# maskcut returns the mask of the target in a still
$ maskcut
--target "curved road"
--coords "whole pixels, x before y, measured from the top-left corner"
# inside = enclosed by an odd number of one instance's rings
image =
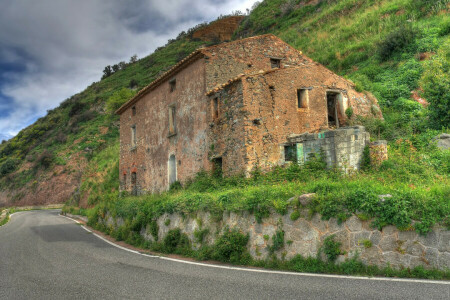
[[[450,299],[450,282],[373,280],[356,278],[311,276],[306,274],[295,274],[265,273],[242,270],[211,267],[140,255],[117,248],[91,234],[69,219],[59,216],[59,210],[21,212],[13,215],[10,222],[0,228],[0,299],[169,299],[338,299]]]

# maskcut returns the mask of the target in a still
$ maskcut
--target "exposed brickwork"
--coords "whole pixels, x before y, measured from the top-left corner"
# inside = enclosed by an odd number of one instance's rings
[[[176,179],[183,183],[201,170],[211,170],[212,164],[211,159],[221,158],[224,175],[234,174],[244,171],[248,173],[256,164],[265,168],[282,162],[282,150],[289,135],[307,132],[317,132],[321,129],[329,128],[327,110],[327,92],[333,92],[336,97],[336,114],[341,126],[346,124],[345,108],[352,107],[355,115],[381,114],[375,98],[354,91],[352,83],[338,76],[305,56],[273,35],[263,35],[198,50],[145,88],[118,110],[121,124],[120,135],[121,148],[120,155],[120,177],[122,190],[155,192],[168,189],[170,169],[174,170],[174,165],[168,161],[171,155],[176,156]],[[297,89],[308,89],[307,105],[299,109],[297,102]],[[176,135],[169,134],[169,110],[174,108]],[[136,147],[133,146],[132,135],[134,125],[136,133]],[[175,90],[171,93],[170,86],[175,79]],[[133,184],[132,172],[136,172],[136,183]],[[133,105],[137,114],[133,116]],[[278,63],[281,68],[274,68]]]
[[[231,16],[216,21],[194,32],[192,37],[198,39],[206,41],[218,40],[221,41],[227,41],[231,40],[233,34],[239,26],[240,23],[245,16]]]

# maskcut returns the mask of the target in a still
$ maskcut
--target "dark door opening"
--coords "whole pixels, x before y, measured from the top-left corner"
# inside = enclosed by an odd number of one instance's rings
[[[338,128],[339,126],[338,114],[337,107],[338,97],[339,93],[333,92],[328,92],[326,93],[327,103],[327,113],[328,127],[333,128],[331,127]]]
[[[223,176],[222,161],[222,157],[212,158],[213,167],[212,172],[213,170],[213,175],[217,177],[221,177]]]

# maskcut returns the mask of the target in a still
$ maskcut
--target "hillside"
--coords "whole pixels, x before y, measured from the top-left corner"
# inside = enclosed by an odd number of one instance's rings
[[[378,1],[345,0],[341,1],[320,1],[272,0],[262,2],[242,22],[234,38],[267,33],[273,33],[330,69],[354,81],[359,89],[372,92],[379,100],[386,120],[354,120],[367,126],[373,135],[393,141],[403,138],[391,154],[396,158],[380,176],[373,172],[366,176],[364,183],[380,180],[404,180],[404,185],[414,184],[421,189],[421,197],[426,197],[425,188],[432,186],[439,202],[448,195],[449,155],[444,153],[428,149],[431,138],[450,123],[449,108],[449,76],[450,30],[449,1],[392,0]],[[190,38],[189,34],[181,34],[178,38],[145,58],[127,64],[117,71],[66,100],[34,124],[23,130],[14,138],[0,145],[0,206],[70,202],[75,205],[90,206],[106,199],[116,199],[118,192],[118,117],[111,112],[131,96],[189,53],[206,42]],[[412,98],[423,98],[430,103],[426,109]],[[396,172],[403,172],[397,179],[387,178]]]

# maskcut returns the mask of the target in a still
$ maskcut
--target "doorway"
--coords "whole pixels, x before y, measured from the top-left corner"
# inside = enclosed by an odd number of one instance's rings
[[[338,103],[339,93],[337,92],[328,92],[326,93],[327,105],[327,115],[328,127],[331,128],[339,128],[338,109]]]

